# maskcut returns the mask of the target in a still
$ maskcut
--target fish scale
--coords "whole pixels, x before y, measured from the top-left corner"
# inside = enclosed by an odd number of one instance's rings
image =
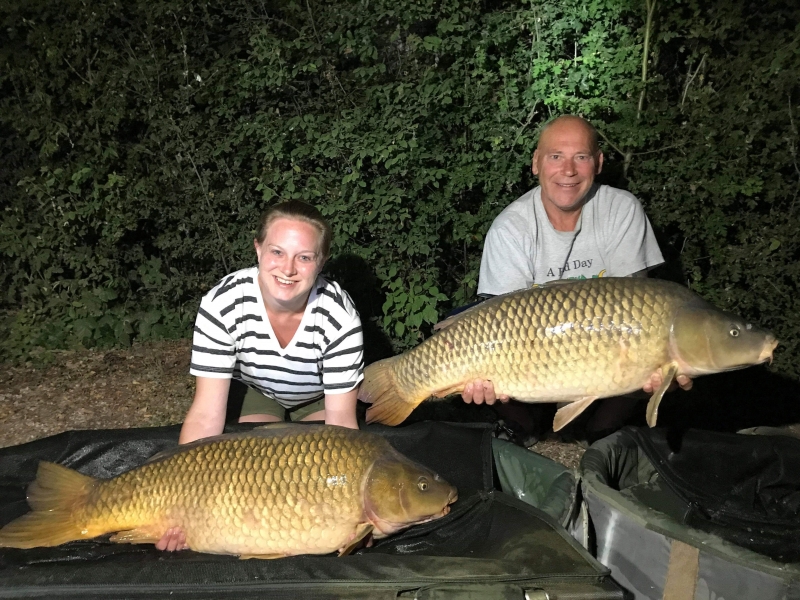
[[[36,481],[29,487],[29,504],[35,509],[0,530],[0,546],[26,548],[94,537],[108,532],[119,532],[111,541],[155,542],[171,527],[181,527],[192,550],[273,558],[295,554],[345,551],[374,529],[377,538],[447,513],[456,496],[455,489],[429,470],[406,459],[379,436],[334,426],[287,426],[202,440],[159,455],[144,465],[109,480],[97,480],[51,463],[41,463]]]
[[[492,380],[496,394],[531,402],[581,402],[580,407],[569,408],[556,417],[554,428],[560,429],[596,398],[625,394],[641,388],[659,368],[669,380],[677,374],[696,375],[744,367],[771,359],[777,340],[768,332],[718,310],[686,288],[671,282],[632,277],[558,282],[492,298],[455,316],[450,325],[405,354],[368,365],[358,398],[372,404],[367,413],[367,421],[398,425],[423,399],[459,392],[474,379]],[[652,426],[665,385],[654,393],[648,418]],[[737,340],[731,339],[735,328]]]

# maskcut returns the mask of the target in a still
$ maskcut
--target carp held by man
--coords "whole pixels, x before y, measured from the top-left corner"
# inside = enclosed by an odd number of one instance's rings
[[[0,529],[0,547],[27,548],[56,545],[115,532],[111,542],[156,543],[171,526],[183,528],[189,549],[203,552],[239,555],[243,558],[277,558],[301,554],[349,553],[370,534],[379,539],[414,525],[445,516],[457,497],[456,489],[432,471],[407,459],[379,435],[335,426],[285,425],[207,438],[154,456],[149,462],[111,479],[101,481],[53,463],[41,462],[34,482],[28,487],[28,502],[33,510]]]
[[[367,410],[367,421],[395,425],[401,423],[417,405],[431,396],[441,397],[460,392],[475,378],[491,380],[497,395],[505,394],[518,401],[569,403],[557,411],[552,428],[557,432],[584,411],[596,399],[629,393],[641,388],[659,368],[664,382],[651,396],[647,409],[647,422],[652,428],[656,423],[659,403],[672,380],[679,375],[696,376],[742,368],[769,361],[778,342],[770,332],[747,323],[740,318],[717,309],[686,288],[672,282],[636,277],[555,281],[539,287],[494,297],[453,317],[451,324],[408,352],[368,365],[358,398],[373,405]]]

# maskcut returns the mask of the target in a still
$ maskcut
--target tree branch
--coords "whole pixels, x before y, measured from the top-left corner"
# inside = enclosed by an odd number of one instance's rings
[[[537,107],[539,100],[537,99],[526,120],[525,123],[522,123],[516,134],[514,141],[513,141],[509,150],[509,154],[512,151],[522,133],[528,126],[537,112]]]
[[[627,153],[614,144],[601,130],[598,130],[598,134],[602,137],[604,141],[623,157],[627,156]]]
[[[641,82],[642,80],[642,87],[637,107],[636,120],[637,125],[640,122],[645,103],[649,56],[650,48],[650,41],[652,32],[654,12],[657,4],[657,0],[645,0],[647,11],[647,16],[645,26],[643,48]],[[623,177],[627,179],[627,176],[633,155],[633,151],[631,150],[624,155],[623,172]]]
[[[683,93],[680,104],[682,109],[684,105],[685,99],[691,84],[696,77],[700,70],[705,60],[706,56],[704,53],[701,60],[693,74],[692,74],[690,78],[689,74],[691,71],[691,66],[687,75],[687,81]]]

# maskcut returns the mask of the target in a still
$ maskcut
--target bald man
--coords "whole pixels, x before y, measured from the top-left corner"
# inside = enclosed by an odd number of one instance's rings
[[[603,155],[599,148],[597,130],[582,117],[567,115],[552,120],[543,127],[532,161],[532,170],[540,184],[513,202],[496,217],[487,234],[481,263],[478,293],[483,298],[507,293],[559,279],[586,279],[596,277],[646,276],[648,270],[664,262],[650,224],[639,201],[629,192],[595,183],[595,177],[602,171]],[[461,393],[465,401],[492,404],[497,400],[506,401],[506,396],[496,397],[490,381],[476,380]],[[661,373],[655,373],[644,389],[649,394],[661,384]],[[678,383],[686,389],[692,385],[690,380],[683,376]],[[607,425],[601,414],[600,430]]]
[[[551,121],[543,128],[532,162],[532,171],[539,179],[539,185],[512,203],[496,218],[487,234],[482,257],[478,290],[478,295],[495,296],[559,279],[580,279],[607,276],[644,275],[648,269],[664,262],[650,224],[639,201],[631,193],[608,186],[595,184],[595,177],[602,171],[603,155],[598,148],[597,134],[593,126],[580,117],[564,116]]]

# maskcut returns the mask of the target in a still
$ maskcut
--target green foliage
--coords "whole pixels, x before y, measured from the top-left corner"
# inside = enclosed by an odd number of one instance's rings
[[[773,327],[783,340],[798,339],[798,185],[798,8],[776,0],[756,5],[740,0],[711,4],[680,0],[656,10],[644,82],[642,76],[646,5],[638,0],[480,1],[282,0],[272,3],[149,0],[46,3],[17,1],[0,8],[0,142],[5,168],[0,171],[0,244],[3,323],[9,332],[0,347],[5,355],[24,355],[33,347],[124,344],[134,338],[188,335],[200,296],[227,272],[253,263],[252,239],[259,212],[280,199],[298,198],[318,205],[334,226],[334,252],[359,258],[370,267],[383,295],[379,323],[399,351],[417,344],[445,312],[474,298],[483,237],[496,213],[534,184],[528,167],[538,127],[552,115],[579,112],[596,122],[605,139],[609,183],[622,182],[644,201],[677,276],[714,302]],[[798,347],[788,340],[779,368],[797,375]]]
[[[775,331],[782,343],[775,364],[782,371],[797,375],[800,331],[800,261],[800,245],[797,234],[800,223],[800,170],[797,157],[800,90],[800,23],[797,9],[778,3],[758,7],[745,3],[688,1],[675,4],[671,13],[663,16],[659,61],[663,75],[655,81],[647,116],[649,136],[637,150],[653,150],[634,161],[631,173],[630,190],[648,200],[648,214],[669,240],[661,246],[682,265],[684,282],[715,304],[748,317]],[[689,22],[694,24],[682,37],[673,35],[679,25]]]

